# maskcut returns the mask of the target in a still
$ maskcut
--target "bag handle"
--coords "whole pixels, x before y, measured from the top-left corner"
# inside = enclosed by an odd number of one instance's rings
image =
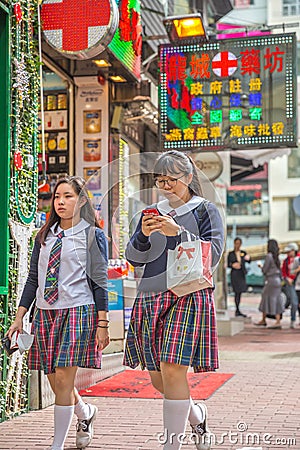
[[[188,230],[184,229],[184,231],[183,229],[180,235],[181,237],[181,242],[192,242],[192,239],[191,234]],[[185,233],[186,238],[185,240],[183,239],[182,238]]]

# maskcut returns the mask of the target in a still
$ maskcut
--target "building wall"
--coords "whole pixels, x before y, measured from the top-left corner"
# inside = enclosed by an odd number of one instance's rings
[[[300,178],[288,178],[288,156],[283,156],[285,157],[275,159],[270,162],[269,181],[270,211],[270,237],[277,239],[280,242],[295,241],[299,240],[300,234],[300,230],[289,230],[289,199],[293,198],[299,195]]]
[[[300,22],[300,4],[298,8],[299,15],[283,15],[283,0],[273,0],[268,2],[267,19],[267,23],[270,25],[276,25],[284,23],[287,24]],[[299,26],[291,28],[286,28],[285,32],[296,32],[298,42],[300,39],[300,30]],[[294,0],[293,4],[297,5],[299,4],[299,0]],[[283,33],[282,27],[276,31],[280,33]]]

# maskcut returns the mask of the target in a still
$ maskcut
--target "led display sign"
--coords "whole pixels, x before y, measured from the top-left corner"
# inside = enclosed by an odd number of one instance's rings
[[[108,47],[127,69],[139,80],[141,72],[141,62],[142,40],[142,30],[140,14],[140,0],[116,0],[119,10],[119,26],[113,38]]]
[[[112,39],[118,24],[118,9],[115,0],[97,0],[93,1],[81,0],[43,0],[41,7],[41,18],[44,37],[48,44],[58,52],[71,59],[88,59],[97,55],[103,51]]]
[[[162,149],[181,149],[190,150],[202,148],[219,150],[228,148],[235,149],[296,146],[297,139],[296,130],[296,40],[295,33],[265,36],[260,36],[209,42],[205,44],[195,43],[191,44],[165,45],[160,46],[160,106],[161,118],[160,131]]]

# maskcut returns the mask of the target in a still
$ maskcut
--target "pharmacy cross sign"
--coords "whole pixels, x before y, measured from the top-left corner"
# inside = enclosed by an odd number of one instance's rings
[[[232,75],[236,71],[238,66],[238,62],[236,56],[232,53],[227,51],[223,51],[218,53],[214,56],[214,57],[212,61],[212,69],[215,74],[220,77],[227,77]]]
[[[41,16],[43,33],[48,44],[66,56],[73,59],[86,59],[100,53],[103,49],[102,47],[109,43],[113,35],[118,23],[118,9],[115,0],[44,0],[41,9]]]

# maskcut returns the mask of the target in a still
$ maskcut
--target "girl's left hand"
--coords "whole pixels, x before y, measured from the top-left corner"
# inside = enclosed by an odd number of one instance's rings
[[[109,336],[109,332],[108,328],[101,328],[97,327],[96,336],[96,343],[99,350],[102,350],[107,347],[110,341]]]
[[[159,216],[155,217],[155,219],[160,222],[161,228],[162,229],[158,230],[160,233],[166,236],[176,236],[179,230],[180,230],[180,226],[169,216]]]

